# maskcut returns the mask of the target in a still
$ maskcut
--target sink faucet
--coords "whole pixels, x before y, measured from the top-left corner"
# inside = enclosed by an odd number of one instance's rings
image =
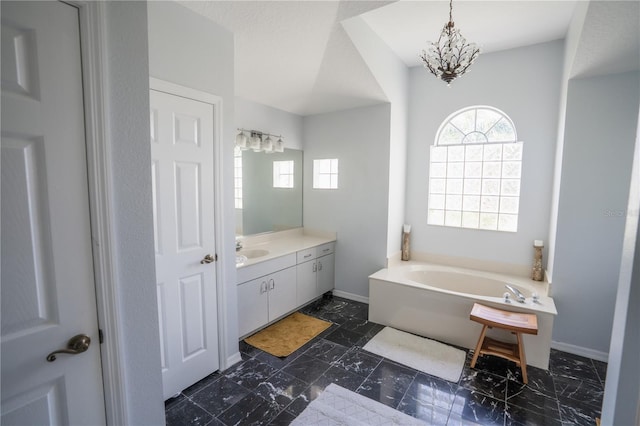
[[[505,284],[505,288],[506,288],[511,292],[512,292],[516,299],[519,303],[525,303],[526,298],[525,297],[523,293],[521,292],[516,288],[508,284]]]
[[[243,247],[241,240],[237,239],[239,240],[236,240],[236,251],[238,251],[242,249]]]

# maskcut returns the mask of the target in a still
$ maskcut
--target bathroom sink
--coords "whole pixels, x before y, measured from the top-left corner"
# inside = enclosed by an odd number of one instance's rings
[[[248,259],[253,259],[265,256],[269,254],[269,251],[264,249],[244,249],[237,253],[239,255],[245,256]]]

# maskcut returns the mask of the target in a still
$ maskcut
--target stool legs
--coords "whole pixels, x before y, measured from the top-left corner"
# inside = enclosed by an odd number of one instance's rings
[[[472,368],[474,368],[481,351],[481,349],[485,336],[488,326],[484,325],[482,330],[477,344],[474,353],[470,366]]]
[[[523,379],[523,383],[526,384],[528,383],[527,370],[527,366],[523,342],[522,337],[522,333],[516,332],[518,347],[520,361],[520,365],[522,373]]]

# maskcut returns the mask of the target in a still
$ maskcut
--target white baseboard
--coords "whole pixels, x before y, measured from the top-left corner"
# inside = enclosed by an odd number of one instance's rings
[[[596,350],[578,346],[562,342],[552,341],[550,346],[554,349],[589,358],[594,359],[599,361],[608,362],[608,353]]]
[[[236,352],[236,353],[228,357],[226,361],[226,366],[225,370],[229,368],[235,364],[243,360],[242,359],[240,352]]]
[[[339,297],[363,303],[369,304],[369,298],[367,297],[334,289],[333,291],[333,295]]]

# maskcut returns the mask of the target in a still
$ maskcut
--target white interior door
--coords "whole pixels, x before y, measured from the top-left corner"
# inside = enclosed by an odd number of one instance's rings
[[[214,107],[210,104],[154,90],[150,91],[152,172],[157,285],[164,398],[168,398],[219,369],[217,321],[216,262],[201,263],[208,254],[215,259],[214,210],[214,164],[213,127]]]
[[[83,101],[78,10],[61,2],[1,2],[2,55],[1,180],[1,347],[1,424],[51,425],[55,424],[94,425],[105,424],[105,419],[91,241],[85,147]],[[45,360],[49,353],[66,347],[70,337],[84,333],[92,340],[87,350],[79,355],[59,354],[52,363]]]

